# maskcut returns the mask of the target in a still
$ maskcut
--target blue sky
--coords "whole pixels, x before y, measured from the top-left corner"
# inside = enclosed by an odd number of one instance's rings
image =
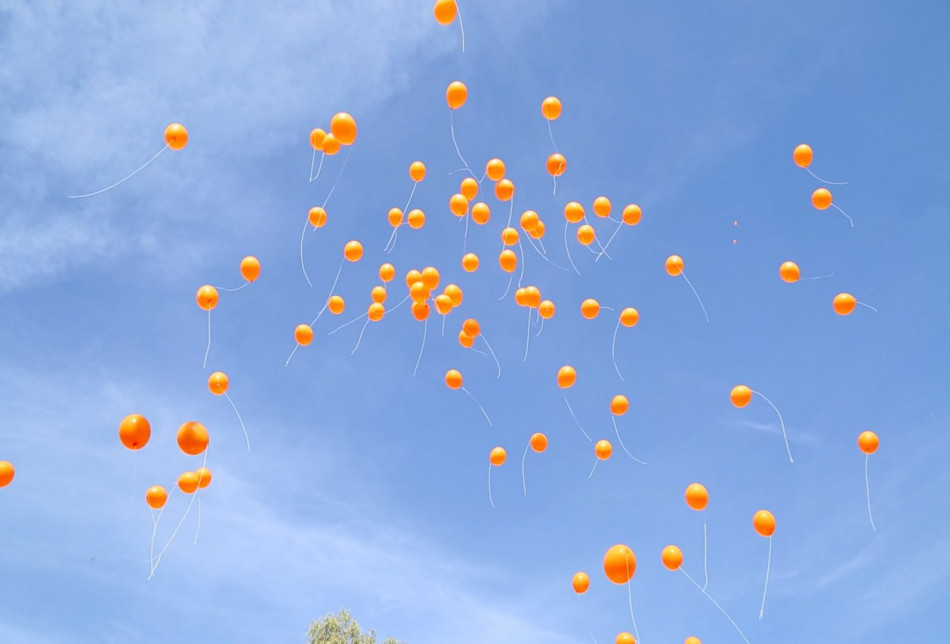
[[[625,542],[639,557],[631,593],[642,642],[742,641],[709,601],[658,558],[664,545],[680,545],[689,574],[702,577],[702,517],[685,507],[682,491],[695,480],[709,488],[709,590],[753,641],[934,641],[950,624],[941,607],[950,599],[948,432],[947,262],[950,130],[945,125],[950,52],[944,3],[728,3],[675,7],[667,3],[463,2],[467,50],[461,54],[458,28],[436,25],[429,1],[286,2],[263,13],[247,3],[8,2],[0,4],[0,307],[0,458],[16,465],[16,480],[0,493],[0,641],[301,641],[310,621],[346,605],[364,626],[409,642],[608,642],[630,626],[625,589],[608,583],[600,565],[608,546]],[[446,206],[460,179],[443,91],[453,79],[468,84],[470,100],[454,115],[459,147],[474,168],[500,156],[516,186],[514,213],[534,208],[547,223],[546,249],[563,266],[562,208],[568,200],[641,204],[644,220],[616,236],[608,262],[571,246],[581,277],[551,266],[526,246],[525,284],[534,284],[559,307],[523,360],[526,315],[503,293],[507,279],[495,262],[508,209],[481,186],[493,220],[470,231],[468,244],[483,260],[477,274],[461,272],[462,228]],[[212,485],[203,492],[200,536],[194,511],[148,581],[149,514],[143,492],[201,464],[177,450],[174,431],[188,419],[209,426]],[[364,310],[382,260],[398,267],[389,302],[402,300],[404,271],[433,264],[466,294],[441,335],[432,323],[419,370],[412,378],[423,330],[404,307],[369,328],[351,357],[361,325],[326,334]],[[649,465],[634,464],[619,450],[588,479],[594,452],[568,416],[554,376],[563,363],[579,370],[570,403],[592,437],[612,439],[609,398],[627,394],[632,410],[618,421],[627,447]],[[309,132],[343,109],[355,115],[360,135],[352,150],[327,159],[320,180],[308,184]],[[338,290],[348,311],[316,325],[316,340],[285,367],[295,327],[319,311],[349,239],[365,244],[364,260],[344,268]],[[202,368],[207,320],[193,299],[200,285],[237,286],[240,258],[259,256],[263,275],[250,289],[220,295],[207,370]],[[412,199],[429,217],[423,230],[401,230],[395,253],[385,255],[387,209],[406,204],[409,163],[420,158],[430,170]],[[813,145],[815,173],[849,184],[831,190],[856,223],[809,205],[817,182],[792,163],[792,149],[802,141]],[[185,123],[191,140],[113,191],[82,201],[65,197],[109,185],[159,150],[166,124]],[[639,325],[618,335],[619,380],[609,359],[616,312],[584,321],[578,307],[586,297],[641,311]],[[569,165],[553,197],[543,162],[552,149],[539,103],[553,93],[565,107],[552,132]],[[460,348],[455,337],[465,317],[477,317],[503,364],[499,380],[489,359]],[[758,621],[768,543],[752,531],[751,516],[764,507],[777,516],[766,617]],[[741,411],[729,405],[728,390],[741,382],[766,395],[783,411],[795,464],[788,463],[774,412],[759,397]],[[298,238],[309,207],[322,204],[338,175],[327,226],[306,236],[309,289],[299,267]],[[132,454],[117,441],[118,422],[130,412],[147,415],[154,431],[148,448]],[[210,371],[225,370],[253,443],[249,454],[230,406],[205,388]],[[869,528],[858,434],[868,428],[882,437],[869,469],[876,533]],[[471,401],[442,384],[448,368],[458,368],[494,421],[489,427]],[[708,325],[687,285],[662,270],[671,253],[680,255],[710,314]],[[527,497],[521,492],[520,456],[532,432],[546,432],[550,449],[527,457]],[[843,290],[878,309],[835,316],[830,300]],[[494,510],[487,499],[488,452],[506,446],[510,460],[492,473]],[[790,258],[806,276],[835,275],[787,286],[776,272]],[[176,493],[159,530],[161,544],[187,506]],[[578,569],[591,574],[591,590],[576,597],[569,582]]]

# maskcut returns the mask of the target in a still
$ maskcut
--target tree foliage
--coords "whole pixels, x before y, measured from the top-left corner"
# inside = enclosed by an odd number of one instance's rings
[[[337,615],[329,614],[321,620],[317,620],[312,623],[307,634],[307,644],[377,644],[375,631],[371,630],[365,633],[361,629],[359,625],[346,609],[341,609]],[[393,638],[388,638],[380,644],[404,644]]]

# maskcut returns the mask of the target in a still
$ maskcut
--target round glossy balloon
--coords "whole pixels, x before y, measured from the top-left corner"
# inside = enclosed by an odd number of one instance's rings
[[[388,211],[387,216],[387,220],[391,227],[395,228],[401,225],[403,220],[403,211],[397,207],[393,207]]]
[[[634,576],[636,568],[636,558],[634,552],[626,545],[619,544],[613,546],[607,550],[603,563],[605,573],[608,579],[617,585],[627,583]]]
[[[858,445],[862,452],[869,454],[876,452],[879,446],[879,437],[872,431],[863,431],[858,438]]]
[[[323,139],[322,145],[322,149],[325,154],[329,156],[332,156],[338,153],[341,148],[342,144],[332,133],[327,133]]]
[[[424,213],[425,212],[418,208],[410,211],[407,216],[408,225],[413,229],[419,229],[424,226],[426,218]]]
[[[217,307],[219,296],[216,288],[210,285],[203,285],[198,290],[196,294],[196,302],[201,309],[209,311]]]
[[[555,306],[552,300],[545,300],[539,303],[538,312],[541,318],[546,320],[553,317],[555,313]]]
[[[549,96],[542,101],[541,108],[542,115],[548,120],[556,120],[560,115],[562,110],[562,106],[560,101],[557,97]]]
[[[476,224],[483,225],[487,223],[490,219],[490,208],[485,202],[478,202],[471,206],[471,215],[473,220]]]
[[[730,391],[730,399],[733,405],[739,408],[745,407],[750,403],[752,396],[752,392],[750,388],[744,385],[737,385]]]
[[[588,590],[590,583],[589,576],[583,572],[577,572],[573,577],[572,582],[572,586],[575,592],[579,594],[582,594]]]
[[[198,478],[198,484],[199,488],[203,489],[208,487],[212,480],[212,476],[210,470],[205,467],[201,467],[194,471]]]
[[[388,295],[385,287],[377,285],[371,291],[371,298],[373,302],[385,303]]]
[[[810,146],[806,144],[800,144],[794,149],[793,154],[794,161],[799,167],[806,168],[809,166],[812,161],[813,156],[813,152]]]
[[[154,509],[161,509],[166,504],[168,496],[166,489],[162,486],[151,486],[146,493],[146,501],[149,506]]]
[[[688,506],[694,510],[699,511],[703,510],[707,507],[708,501],[708,491],[704,486],[698,483],[693,483],[688,486],[685,492],[685,499]]]
[[[300,324],[295,328],[294,335],[296,342],[302,346],[308,346],[312,341],[314,336],[312,328],[308,325],[304,324]]]
[[[459,191],[464,197],[470,201],[474,199],[477,195],[479,186],[478,181],[471,177],[467,177],[460,182],[460,187]]]
[[[593,203],[593,209],[596,215],[601,218],[605,218],[609,216],[612,208],[612,204],[608,198],[604,196],[600,196],[595,199]]]
[[[822,188],[818,188],[813,192],[812,199],[813,206],[817,209],[824,210],[831,206],[832,202],[832,195],[829,190]]]
[[[455,81],[450,83],[446,91],[446,99],[448,104],[451,109],[457,109],[463,106],[467,99],[467,87],[461,81]]]
[[[547,448],[548,444],[548,440],[545,434],[538,432],[540,433],[534,433],[530,438],[530,445],[532,450],[538,453],[544,452]]]
[[[185,127],[179,123],[172,123],[167,126],[164,132],[164,138],[168,147],[174,150],[180,150],[184,148],[188,141],[188,133]]]
[[[344,298],[338,295],[333,295],[328,299],[327,306],[331,313],[335,315],[342,314],[345,309],[345,303]]]
[[[572,366],[566,365],[560,368],[557,374],[557,383],[560,388],[565,389],[572,387],[575,384],[577,375],[575,370]]]
[[[508,273],[512,273],[516,270],[517,264],[517,255],[511,249],[504,249],[499,255],[499,264],[503,271]]]
[[[466,253],[462,258],[462,264],[463,270],[470,273],[476,271],[479,265],[479,260],[478,256],[474,253]]]
[[[442,315],[446,315],[451,312],[453,307],[451,298],[444,293],[435,296],[434,300],[437,311]]]
[[[520,226],[524,231],[529,232],[537,228],[540,221],[538,213],[532,210],[525,210],[520,217]]]
[[[615,640],[615,644],[636,644],[636,640],[632,634],[628,632],[621,632],[616,636]]]
[[[578,227],[576,235],[578,240],[582,245],[589,246],[595,241],[595,231],[593,227],[587,223]]]
[[[416,161],[411,163],[409,169],[410,178],[415,182],[420,182],[426,177],[426,167],[424,163],[420,161]]]
[[[610,442],[604,439],[600,439],[594,446],[596,457],[601,460],[608,460],[612,454],[612,446]]]
[[[490,463],[494,466],[501,466],[506,460],[507,455],[505,449],[501,447],[496,447],[491,450],[490,455]]]
[[[564,208],[564,215],[566,220],[571,223],[578,223],[584,219],[585,211],[582,205],[575,201],[573,201],[566,204]]]
[[[836,295],[833,301],[833,308],[836,313],[843,316],[851,313],[855,308],[857,301],[854,296],[848,293],[841,293]]]
[[[507,227],[502,230],[501,235],[501,239],[504,245],[508,246],[512,246],[518,243],[519,237],[517,230],[511,227]]]
[[[331,134],[343,145],[352,145],[355,141],[357,137],[357,126],[353,117],[349,114],[345,112],[339,112],[332,117],[330,125]]]
[[[676,570],[680,568],[683,562],[683,553],[676,545],[669,545],[662,550],[661,558],[664,566],[671,570]]]
[[[450,25],[456,18],[458,10],[457,5],[455,0],[436,0],[433,11],[436,21],[442,25]]]
[[[627,225],[635,225],[640,222],[642,215],[642,210],[637,204],[629,204],[624,209],[622,213],[622,221]]]
[[[198,489],[199,481],[198,475],[194,472],[183,472],[178,479],[178,485],[181,490],[187,494],[193,493]]]
[[[379,277],[384,283],[388,283],[394,279],[395,275],[395,267],[390,263],[385,263],[380,266],[378,273]]]
[[[247,256],[242,259],[240,266],[240,271],[244,279],[249,282],[254,282],[259,276],[261,268],[259,260],[255,257],[251,256]]]
[[[536,308],[540,307],[541,301],[541,294],[539,289],[536,286],[530,285],[525,288],[525,305],[531,308]]]
[[[326,133],[323,129],[316,128],[311,131],[309,139],[312,147],[316,150],[322,150],[322,146]]]
[[[638,310],[632,307],[627,307],[621,311],[619,319],[622,325],[629,328],[634,326],[638,323],[639,317]]]
[[[582,316],[587,319],[593,319],[597,317],[599,313],[600,307],[599,302],[595,299],[589,298],[582,301],[581,310]]]
[[[763,537],[769,537],[774,533],[776,526],[776,521],[772,513],[766,510],[760,510],[753,516],[753,525],[756,532]]]
[[[666,261],[665,266],[667,273],[671,276],[678,276],[683,273],[684,265],[683,259],[677,255],[670,255]]]
[[[229,384],[229,380],[226,374],[220,371],[216,371],[209,376],[208,383],[209,390],[216,395],[222,395],[227,391]]]
[[[699,638],[694,636],[689,636],[691,637],[687,637],[684,641],[684,644],[702,644],[700,639]]]
[[[308,213],[308,222],[315,228],[319,228],[324,226],[327,221],[327,214],[324,208],[316,206],[310,209]]]
[[[15,468],[9,461],[0,461],[0,488],[8,486],[13,480],[15,476]]]
[[[459,389],[462,385],[463,382],[461,373],[458,370],[452,369],[446,372],[445,377],[446,385],[451,389]]]
[[[566,159],[561,153],[554,153],[548,156],[546,163],[546,170],[551,176],[558,177],[563,175],[566,169]]]
[[[205,451],[209,443],[209,434],[207,430],[201,423],[194,421],[188,421],[180,426],[177,435],[177,441],[180,449],[185,453],[191,455],[198,455]]]
[[[618,394],[613,397],[610,404],[610,410],[613,415],[623,415],[629,410],[629,401],[626,396]]]
[[[473,338],[478,336],[480,333],[480,325],[477,320],[470,318],[464,321],[462,326],[462,330],[468,335],[472,336]]]
[[[414,318],[418,321],[424,321],[430,316],[430,308],[426,302],[413,302],[411,306],[411,311]]]
[[[444,294],[450,297],[453,307],[457,307],[461,305],[463,298],[463,292],[456,284],[448,284],[444,289]]]
[[[435,267],[427,266],[420,273],[422,282],[428,289],[433,290],[438,287],[440,280],[440,273]]]
[[[464,195],[458,193],[451,196],[449,203],[449,208],[452,213],[458,217],[463,217],[468,213],[469,207],[469,202]]]
[[[497,198],[502,201],[508,201],[512,199],[514,191],[514,183],[508,179],[503,178],[496,183],[495,192]]]
[[[779,273],[782,280],[788,283],[794,283],[800,279],[800,270],[797,264],[791,261],[785,261],[780,266]]]
[[[367,315],[369,320],[375,322],[382,320],[385,314],[385,308],[383,304],[377,302],[373,302],[368,306]],[[428,314],[428,308],[426,305],[425,309],[426,317]]]
[[[151,430],[149,422],[143,415],[133,414],[125,417],[120,423],[119,428],[119,436],[120,440],[125,447],[131,450],[137,450],[143,448],[148,442],[150,438]]]
[[[506,165],[501,159],[493,158],[486,163],[486,176],[491,180],[496,182],[500,180],[504,177],[506,170]]]
[[[363,256],[363,249],[362,245],[359,241],[353,240],[344,245],[344,257],[351,262],[356,262]]]

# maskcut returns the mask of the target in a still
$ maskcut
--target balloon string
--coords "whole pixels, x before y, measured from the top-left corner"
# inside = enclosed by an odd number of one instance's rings
[[[445,313],[447,314],[442,315],[441,332],[441,336],[444,337],[445,335],[445,330],[447,315],[449,314]]]
[[[558,151],[557,146],[554,139],[551,125],[551,121],[545,118],[547,125],[550,140],[555,153],[559,152]]]
[[[479,334],[479,337],[481,337],[489,351],[492,357],[496,363],[497,369],[497,374],[496,378],[500,378],[502,372],[500,363],[495,353],[485,337],[484,334]]]
[[[547,255],[546,250],[540,238],[537,239],[537,246],[534,240],[529,233],[527,237],[530,245],[541,258],[551,265],[560,270],[566,271],[570,270],[565,267],[561,266],[550,259]]]
[[[627,582],[628,596],[628,604],[630,616],[633,624],[635,636],[635,640],[637,644],[642,644],[637,627],[632,606],[632,592],[629,577]],[[632,577],[632,573],[629,568],[629,564],[625,557],[625,562],[627,574]]]
[[[298,342],[294,348],[285,363],[285,367],[289,366],[289,363],[294,355],[296,351],[301,345]]]
[[[489,500],[492,508],[495,508],[495,505],[493,501],[491,487],[491,473],[493,466],[490,462],[489,464],[488,485],[488,490]]]
[[[459,388],[468,395],[472,400],[478,406],[489,425],[492,426],[492,422],[484,408],[478,400],[464,387]]]
[[[816,280],[829,278],[834,276],[834,272],[829,274],[820,276],[810,277],[805,277],[799,279],[801,280]]]
[[[870,309],[876,313],[879,311],[874,307],[859,301],[856,303]]]
[[[848,182],[834,182],[826,180],[813,173],[810,168],[805,167],[806,171],[814,178],[819,181],[831,185],[847,185]]]
[[[459,158],[462,162],[464,167],[472,176],[474,179],[475,173],[471,169],[469,165],[462,155],[457,142],[454,127],[454,108],[450,112],[450,131],[453,144]]]
[[[852,228],[854,227],[854,223],[852,218],[844,211],[838,206],[836,204],[832,203],[831,205],[847,218]]]
[[[633,456],[629,451],[624,444],[620,435],[615,416],[611,415],[611,419],[615,430],[615,433],[622,448],[625,453],[633,460],[640,464],[647,465],[647,463]]]
[[[702,309],[705,318],[707,323],[709,322],[708,314],[702,301],[698,293],[686,276],[685,272],[681,273],[681,274],[688,285],[694,294]]]
[[[761,397],[771,406],[778,416],[782,430],[783,436],[788,454],[790,463],[794,463],[790,450],[785,428],[783,419],[778,409],[766,396],[757,391],[752,391]]]
[[[705,595],[730,622],[746,643],[749,644],[749,641],[736,623],[716,601],[715,599],[704,590],[699,585],[681,566],[679,569],[702,594]]]
[[[464,218],[465,222],[465,226],[463,238],[463,256],[467,250],[467,241],[469,230],[469,223],[470,215],[467,211]]]
[[[708,585],[708,555],[707,557],[708,550],[707,527],[705,512],[705,508],[703,511],[704,545],[704,584],[701,590],[704,592]]]
[[[404,214],[408,214],[408,209],[415,191],[418,184],[417,182],[413,181],[413,185],[408,199],[405,207],[403,210]]]
[[[514,272],[511,272],[509,278],[506,288],[503,294],[497,299],[500,301],[504,299],[508,294],[512,285]]]
[[[203,365],[202,369],[206,368],[207,359],[210,350],[211,342],[211,311],[209,308],[208,313],[208,340],[204,356]]]
[[[529,438],[529,441],[525,448],[522,459],[521,464],[521,468],[523,487],[524,494],[526,497],[526,487],[525,470],[525,466],[526,456],[530,447],[531,443]]]
[[[591,438],[588,434],[580,424],[565,394],[564,395],[562,391],[562,396],[567,406],[571,416],[574,420],[576,425],[582,432],[589,442],[593,442]]]
[[[116,187],[132,177],[138,173],[150,164],[162,154],[169,146],[167,143],[162,149],[142,165],[131,173],[113,184],[107,187],[94,192],[80,195],[68,196],[68,198],[73,199],[85,198],[103,193]]]
[[[605,255],[608,259],[612,260],[612,257],[606,252],[606,248],[601,242],[599,238],[595,233],[595,238],[594,240],[601,249],[601,254]],[[585,214],[584,219],[585,223],[592,226]],[[592,253],[596,253],[596,251],[588,246],[586,248]]]
[[[577,275],[581,275],[580,271],[577,268],[572,258],[568,242],[568,231],[569,221],[565,220],[564,231],[564,243],[567,256],[569,260],[571,266]]]
[[[865,473],[866,491],[868,512],[871,525],[872,525],[872,530],[876,533],[876,529],[871,511],[870,494],[869,488],[868,469],[868,462],[870,454],[866,454],[865,467]]]
[[[321,206],[325,209],[328,202],[335,190],[339,182],[348,163],[352,151],[351,147],[348,151],[336,180],[330,190],[325,200]]]
[[[589,474],[588,479],[590,480],[592,477],[599,461],[600,460],[599,458],[595,458],[594,466],[593,467]]]
[[[523,245],[519,237],[518,243],[521,256],[520,259],[521,267],[521,271],[519,276],[518,285],[519,288],[523,286],[523,281],[525,270],[526,265],[526,261],[525,254],[523,249]]]
[[[391,235],[384,248],[384,252],[391,253],[394,249],[399,226],[394,227]]]
[[[311,326],[315,325],[316,323],[328,307],[330,298],[331,297],[340,277],[343,266],[346,260],[344,256],[341,262],[334,280],[329,290],[329,292],[324,305],[317,315],[313,320],[310,325]]]
[[[541,318],[538,332],[536,333],[536,337],[540,336],[541,332],[543,331],[544,319],[542,319]]]
[[[322,152],[321,155],[319,165],[315,176],[313,173],[313,167],[316,155],[316,149],[314,148],[312,159],[309,182],[311,183],[315,181],[319,178],[326,156],[325,152]]]
[[[245,288],[250,285],[250,282],[246,282],[240,286],[233,288],[226,288],[218,286],[214,286],[216,290],[228,292],[234,292],[239,291]]]
[[[525,350],[523,358],[523,362],[526,362],[528,355],[530,338],[531,336],[531,308],[528,311],[528,321],[527,330],[526,343]]]
[[[764,615],[764,608],[765,604],[768,585],[769,576],[771,559],[772,547],[772,538],[773,537],[769,536],[769,548],[768,553],[767,566],[765,578],[765,585],[763,594],[762,603],[760,609],[759,619],[762,620]]]
[[[305,267],[304,252],[304,240],[309,224],[309,216],[305,221],[303,229],[300,238],[299,250],[300,262],[303,274],[308,285],[311,289],[313,286]]]
[[[148,579],[152,579],[153,578],[162,557],[165,552],[170,545],[185,521],[194,503],[197,496],[196,492],[192,494],[192,498],[182,518],[179,522],[168,541],[156,557],[153,567]]]
[[[617,325],[613,334],[611,349],[611,355],[614,367],[617,374],[621,381],[625,382],[625,379],[621,373],[618,366],[615,355],[616,351],[616,345],[617,337],[619,330],[621,326],[619,319]]]
[[[368,318],[364,323],[363,327],[362,327],[356,344],[349,355],[353,356],[358,349],[360,345],[365,331],[370,321]]]
[[[428,317],[424,321],[424,327],[422,343],[413,372],[413,378],[416,375],[423,353],[425,345],[427,333],[427,329]]]
[[[553,187],[552,196],[556,196],[557,184],[556,176],[552,176],[553,183]]]
[[[603,247],[603,250],[596,256],[595,262],[599,261],[600,258],[605,254],[606,250],[610,245],[619,232],[623,225],[621,222],[617,227],[607,242]]]
[[[193,541],[193,545],[196,545],[200,531],[201,523],[201,501],[199,497],[198,499],[197,522],[197,526],[195,536]],[[195,497],[197,498],[198,494],[196,490]]]
[[[226,391],[223,392],[226,399],[227,399],[235,413],[241,425],[246,441],[248,452],[252,451],[251,450],[248,435],[244,422],[238,410],[232,400],[229,396]]]
[[[173,487],[167,498],[165,503],[160,510],[157,519],[154,515],[154,510],[151,511],[151,516],[153,525],[153,529],[150,546],[150,577],[154,570],[155,559],[154,552],[154,547],[158,524],[160,523],[164,511],[167,507],[168,501],[174,493],[175,488]]]
[[[460,27],[461,36],[462,52],[465,53],[465,40],[464,27],[462,21],[461,15],[456,2],[456,12],[458,19]]]
[[[357,322],[367,316],[367,312],[343,324],[327,334],[332,335],[336,333],[344,328],[353,324]]]
[[[390,313],[393,312],[402,306],[405,302],[409,300],[411,296],[410,295],[406,295],[400,302],[389,311]]]
[[[589,634],[594,643],[595,644],[599,644],[597,640],[594,636],[592,632],[589,632]]]

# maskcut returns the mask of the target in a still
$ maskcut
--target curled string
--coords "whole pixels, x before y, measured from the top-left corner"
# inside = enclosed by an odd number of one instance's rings
[[[79,195],[67,196],[71,199],[79,199],[94,196],[110,190],[116,187],[132,177],[149,165],[163,153],[169,146],[167,143],[161,150],[138,168],[128,175],[111,185],[107,187],[91,193]]]

